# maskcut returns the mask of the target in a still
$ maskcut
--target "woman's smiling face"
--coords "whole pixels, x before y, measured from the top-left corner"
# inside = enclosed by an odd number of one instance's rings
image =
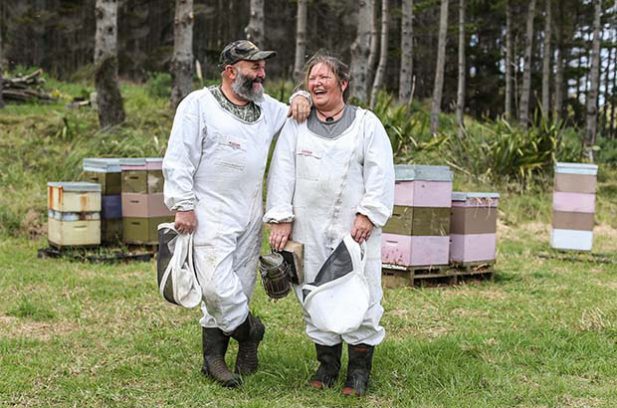
[[[343,93],[347,86],[347,81],[340,82],[330,67],[327,64],[319,63],[311,68],[308,78],[307,88],[311,94],[314,106],[318,109],[322,110],[333,109],[340,105],[343,101]]]

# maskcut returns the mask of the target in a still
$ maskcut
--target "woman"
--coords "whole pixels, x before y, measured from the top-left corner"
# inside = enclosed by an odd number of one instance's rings
[[[316,346],[317,358],[321,364],[309,383],[316,388],[331,387],[338,377],[343,340],[348,343],[349,363],[343,394],[348,395],[363,395],[368,386],[374,347],[382,341],[385,335],[384,328],[379,324],[383,311],[382,307],[380,238],[381,228],[390,216],[393,204],[394,174],[391,145],[382,124],[372,112],[346,104],[349,85],[349,67],[337,59],[326,55],[315,55],[307,64],[305,85],[313,100],[313,109],[307,121],[301,124],[288,120],[279,137],[269,175],[267,212],[263,220],[271,225],[270,244],[273,249],[281,250],[291,237],[304,245],[304,283],[312,282],[324,262],[346,234],[350,234],[358,243],[367,242],[365,275],[369,284],[370,306],[359,329],[343,335],[321,331],[312,324],[310,316],[305,312],[306,332]],[[295,288],[298,299],[302,299],[302,284]]]

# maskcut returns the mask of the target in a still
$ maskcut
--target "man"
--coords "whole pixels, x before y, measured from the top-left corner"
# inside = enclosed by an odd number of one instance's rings
[[[227,44],[220,56],[221,84],[190,93],[178,106],[163,164],[165,204],[172,210],[176,210],[175,227],[181,233],[194,233],[194,254],[195,268],[203,293],[201,326],[204,361],[202,372],[227,387],[235,387],[241,384],[241,376],[253,373],[257,368],[257,349],[266,328],[249,310],[249,303],[255,284],[256,270],[261,241],[262,183],[269,147],[274,135],[281,129],[287,116],[292,114],[296,120],[305,120],[310,111],[310,101],[307,96],[292,98],[292,109],[265,94],[263,90],[266,60],[276,55],[274,51],[262,51],[249,41],[242,40]],[[225,356],[230,338],[237,340],[239,345],[234,374],[226,367]]]

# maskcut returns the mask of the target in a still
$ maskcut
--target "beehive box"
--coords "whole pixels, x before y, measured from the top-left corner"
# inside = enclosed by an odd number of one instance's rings
[[[101,212],[101,188],[100,184],[85,182],[48,182],[48,209],[63,212]]]
[[[499,193],[470,193],[454,192],[452,196],[452,202],[450,232],[450,262],[456,264],[467,264],[477,262],[494,262],[496,253],[496,236],[497,210],[499,199]]]
[[[553,198],[553,215],[551,239],[551,247],[558,249],[579,250],[588,251],[592,250],[595,206],[595,195],[597,171],[597,165],[577,163],[557,163],[555,167],[555,174]]]
[[[382,240],[382,262],[386,268],[393,267],[431,267],[448,264],[450,225],[450,212],[452,188],[452,173],[447,166],[399,165],[395,165],[395,194],[393,215],[383,229]]]
[[[125,217],[123,220],[123,242],[130,244],[147,244],[149,245],[158,244],[158,235],[157,228],[159,224],[174,221],[174,216],[164,216],[162,217],[145,218],[133,217]]]
[[[48,239],[49,243],[58,247],[73,246],[86,246],[99,245],[101,241],[100,218],[100,214],[97,212],[77,213],[73,212],[61,212],[53,210],[48,210]]]
[[[121,195],[119,194],[117,195],[106,195],[102,196],[102,205],[101,218],[107,220],[114,219],[118,219],[122,218],[122,202]]]
[[[101,192],[103,196],[108,195],[119,195],[121,192],[122,181],[121,174],[120,158],[86,158],[82,161],[83,169],[82,180],[89,182],[97,183],[101,185]]]
[[[424,207],[449,208],[451,204],[452,182],[452,173],[447,166],[407,165],[395,165],[395,193],[394,204],[401,206]]]
[[[449,236],[413,236],[382,233],[382,262],[385,268],[394,267],[430,267],[443,265],[447,265],[449,260]]]
[[[382,232],[401,235],[432,236],[445,236],[449,235],[450,226],[450,208],[421,207],[395,206],[394,207],[392,216],[384,227]]]
[[[123,218],[117,219],[101,219],[101,243],[111,243],[115,244],[121,242],[123,237]]]
[[[156,217],[171,216],[174,214],[165,206],[163,193],[148,194],[130,193],[123,193],[121,198],[122,202],[122,217]]]
[[[164,180],[162,172],[162,158],[137,158],[133,159],[123,159],[121,163],[122,171],[122,193],[134,193],[147,194],[162,193]]]

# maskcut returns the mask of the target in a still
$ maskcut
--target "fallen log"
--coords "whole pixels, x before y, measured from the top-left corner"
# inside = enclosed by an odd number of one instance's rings
[[[24,75],[11,78],[3,78],[2,83],[2,97],[7,101],[30,102],[34,101],[45,102],[53,101],[55,99],[41,88],[45,81],[42,75],[42,69],[38,69],[28,75]]]

